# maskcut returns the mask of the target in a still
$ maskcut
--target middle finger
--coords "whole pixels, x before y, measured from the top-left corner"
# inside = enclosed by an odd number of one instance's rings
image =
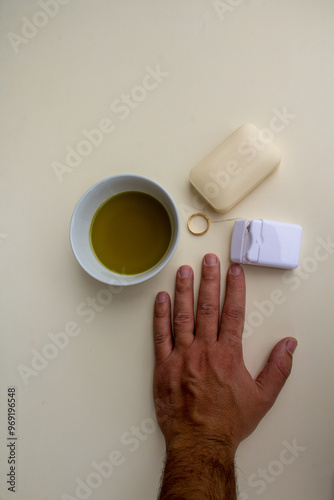
[[[197,306],[196,338],[203,340],[208,343],[212,343],[216,341],[218,336],[219,312],[220,298],[220,262],[216,255],[212,254],[206,254],[203,260],[202,267],[202,273]]]

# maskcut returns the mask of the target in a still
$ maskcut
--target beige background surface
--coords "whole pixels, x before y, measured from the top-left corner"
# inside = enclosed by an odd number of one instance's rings
[[[198,287],[201,256],[210,250],[219,254],[224,275],[229,264],[229,246],[233,223],[215,224],[207,235],[198,239],[187,232],[186,217],[204,206],[189,186],[188,176],[191,168],[242,123],[252,122],[260,128],[271,128],[275,115],[284,114],[281,130],[274,137],[284,156],[279,170],[228,213],[229,217],[262,218],[302,224],[304,230],[300,266],[295,272],[246,267],[247,303],[244,349],[248,369],[255,376],[275,343],[286,334],[299,338],[292,374],[276,404],[252,436],[240,445],[237,458],[239,500],[329,500],[333,498],[333,320],[334,234],[333,225],[334,5],[332,0],[282,0],[170,1],[1,0],[1,219],[0,230],[1,288],[1,440],[0,445],[1,499],[40,500],[82,499],[149,500],[156,498],[164,451],[163,439],[155,424],[151,387],[153,363],[151,316],[154,296],[161,288],[172,292],[177,267],[186,262],[194,267]],[[109,288],[85,275],[72,255],[68,235],[69,221],[76,202],[88,187],[107,176],[125,172],[146,175],[163,185],[176,200],[183,225],[180,244],[171,262],[163,272],[144,284],[119,290]],[[17,387],[16,494],[7,491],[7,388]],[[87,144],[86,134],[109,118],[113,129]]]

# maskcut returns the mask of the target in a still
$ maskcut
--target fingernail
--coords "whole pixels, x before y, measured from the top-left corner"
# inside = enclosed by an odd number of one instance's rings
[[[217,256],[213,254],[206,254],[204,260],[205,264],[209,266],[213,266],[217,264],[218,260],[217,261]]]
[[[240,275],[241,273],[241,266],[238,264],[234,264],[230,266],[229,270],[230,274],[235,275]]]
[[[298,343],[296,339],[289,339],[286,343],[286,349],[292,357],[297,347]]]
[[[191,273],[191,268],[188,266],[181,266],[178,271],[178,273],[179,277],[183,278],[187,278],[190,277]]]
[[[163,303],[167,301],[167,293],[165,292],[160,292],[157,294],[156,301],[156,302],[161,303]]]

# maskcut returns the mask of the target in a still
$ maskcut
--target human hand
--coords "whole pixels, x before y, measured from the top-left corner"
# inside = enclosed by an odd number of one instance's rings
[[[167,292],[160,292],[157,296],[154,309],[154,338],[155,348],[154,397],[158,422],[165,438],[167,451],[173,448],[181,449],[185,446],[192,448],[198,443],[228,450],[229,458],[233,457],[240,442],[253,432],[260,421],[272,406],[290,373],[292,365],[292,354],[298,342],[289,336],[281,341],[273,348],[266,365],[255,380],[245,367],[242,350],[242,339],[245,309],[245,281],[242,266],[234,264],[228,269],[225,299],[219,326],[220,306],[220,266],[217,256],[208,253],[203,260],[195,326],[194,312],[193,271],[189,266],[183,266],[177,271],[173,317],[171,322],[171,301]]]

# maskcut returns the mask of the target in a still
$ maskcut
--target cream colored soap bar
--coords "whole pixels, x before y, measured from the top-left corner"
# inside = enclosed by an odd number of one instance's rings
[[[277,168],[280,163],[281,157],[279,149],[272,143],[273,133],[268,129],[260,130],[252,124],[244,124],[234,132],[211,153],[192,169],[190,175],[190,182],[215,210],[223,213],[228,211],[266,178],[271,173]]]

